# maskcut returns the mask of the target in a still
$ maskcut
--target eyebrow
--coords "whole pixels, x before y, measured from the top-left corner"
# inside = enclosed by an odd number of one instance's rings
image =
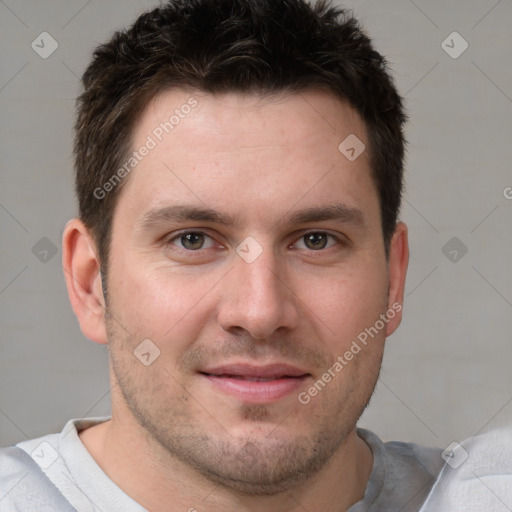
[[[349,223],[361,227],[366,227],[367,224],[366,217],[360,209],[341,204],[336,204],[319,207],[313,207],[298,211],[287,218],[286,217],[278,224],[285,223],[296,224],[332,220],[340,221],[344,223]]]
[[[138,227],[142,230],[149,230],[160,225],[172,222],[197,221],[208,222],[222,224],[229,226],[235,224],[236,219],[232,215],[216,211],[208,208],[204,208],[182,205],[175,205],[147,211],[137,223]]]
[[[174,205],[150,210],[145,213],[137,223],[138,228],[143,231],[149,230],[173,222],[196,221],[207,222],[231,226],[236,224],[240,217],[204,207],[197,207],[185,205]],[[318,207],[312,207],[297,211],[287,215],[281,219],[274,225],[299,224],[332,220],[351,224],[363,228],[367,226],[366,216],[360,209],[342,204],[335,204]]]

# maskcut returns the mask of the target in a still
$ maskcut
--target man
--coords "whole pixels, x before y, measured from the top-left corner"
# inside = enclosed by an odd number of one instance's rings
[[[419,510],[442,466],[440,451],[403,443],[382,443],[374,433],[355,428],[377,382],[386,337],[400,324],[408,255],[407,228],[397,220],[401,200],[404,147],[402,104],[383,60],[352,17],[322,1],[312,6],[301,0],[174,0],[140,17],[133,26],[98,48],[83,78],[84,92],[79,99],[76,129],[76,186],[81,214],[67,225],[63,238],[64,269],[70,299],[85,336],[110,348],[112,416],[69,421],[62,433],[24,442],[2,453],[3,506],[13,510],[192,511],[308,511]]]

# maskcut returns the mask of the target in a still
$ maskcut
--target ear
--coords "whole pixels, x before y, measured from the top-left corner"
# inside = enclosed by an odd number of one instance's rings
[[[388,300],[388,311],[391,310],[396,313],[394,317],[390,319],[387,325],[386,335],[389,336],[397,329],[401,322],[404,296],[405,283],[409,257],[408,234],[407,226],[402,222],[398,222],[390,244],[388,264],[389,285]]]
[[[70,302],[79,322],[81,330],[86,337],[100,344],[107,344],[107,339],[105,325],[105,303],[102,289],[100,269],[100,263],[93,239],[85,225],[78,219],[72,219],[67,225],[63,234],[63,268]]]

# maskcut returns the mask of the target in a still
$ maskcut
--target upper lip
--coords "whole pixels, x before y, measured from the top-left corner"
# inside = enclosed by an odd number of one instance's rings
[[[263,365],[254,365],[239,363],[237,364],[229,364],[212,367],[209,367],[200,371],[200,373],[218,376],[227,376],[261,378],[268,378],[273,377],[277,378],[284,377],[301,377],[309,374],[305,371],[299,368],[288,364],[278,363]]]

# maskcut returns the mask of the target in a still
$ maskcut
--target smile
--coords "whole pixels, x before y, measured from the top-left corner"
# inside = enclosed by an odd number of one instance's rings
[[[297,391],[311,375],[303,370],[289,365],[277,364],[262,366],[254,366],[242,364],[226,365],[209,369],[199,372],[217,390],[234,397],[245,403],[271,403],[276,402]]]

